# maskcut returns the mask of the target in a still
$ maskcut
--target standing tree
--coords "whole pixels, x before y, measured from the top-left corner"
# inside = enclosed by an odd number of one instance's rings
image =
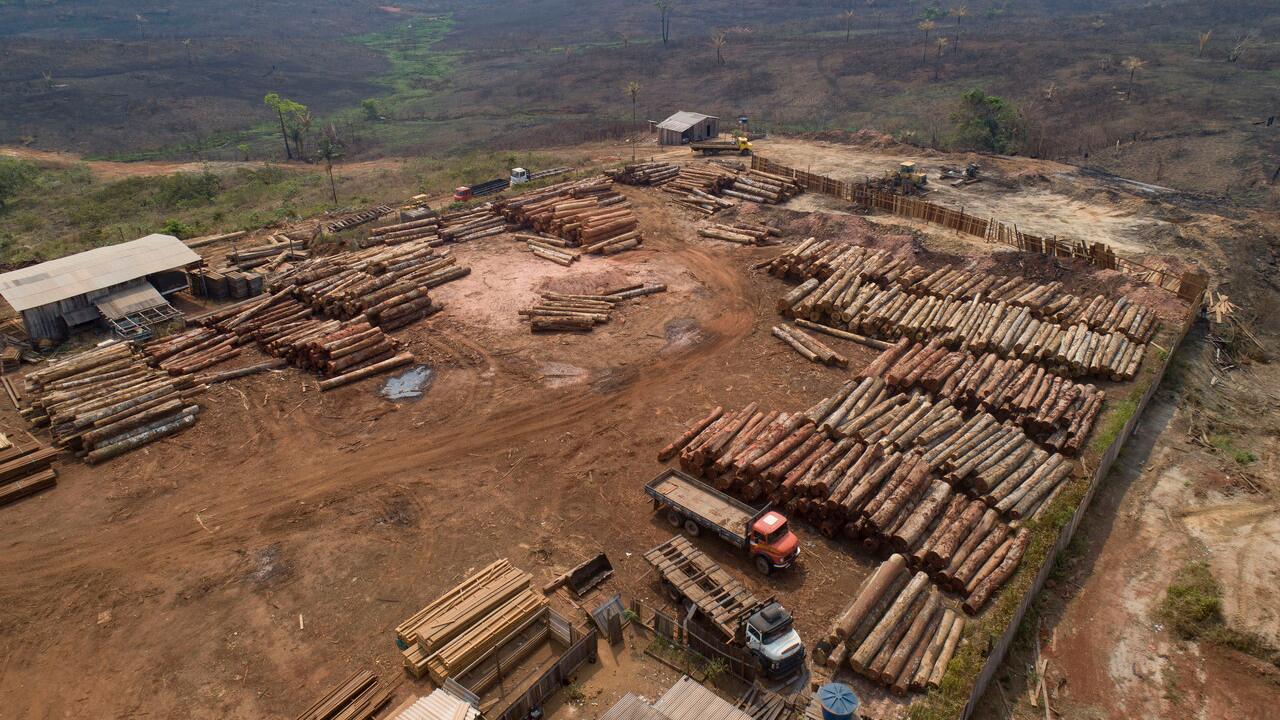
[[[853,10],[847,10],[840,15],[845,22],[846,35],[845,40],[846,43],[850,42],[852,23],[856,16]]]
[[[1199,33],[1197,57],[1202,57],[1205,49],[1212,36],[1212,30]]]
[[[949,14],[956,19],[955,40],[953,52],[958,53],[960,44],[961,26],[961,20],[969,15],[969,8],[962,4],[950,9]]]
[[[974,149],[1006,154],[1017,151],[1021,142],[1025,136],[1024,121],[1016,108],[998,96],[989,96],[979,89],[973,89],[962,94],[960,107],[951,115],[952,133],[952,143],[960,149]]]
[[[287,159],[293,159],[293,154],[290,148],[288,132],[285,119],[286,115],[292,116],[300,110],[305,110],[305,106],[290,100],[283,98],[277,93],[271,92],[264,97],[264,104],[273,109],[277,112],[282,138],[285,146]]]
[[[637,109],[637,100],[641,87],[639,83],[635,81],[631,81],[627,83],[625,90],[626,95],[630,98],[632,106],[632,111],[631,116],[633,133],[636,127]],[[633,154],[632,161],[635,162],[636,156],[636,143],[633,138],[632,146]]]
[[[338,202],[333,174],[333,162],[342,156],[342,145],[335,127],[331,124],[326,130],[318,145],[317,156],[324,161],[330,184],[333,202],[336,206]]]
[[[668,45],[670,17],[673,7],[671,0],[655,0],[655,6],[660,10],[661,30],[661,38],[664,46]]]
[[[193,41],[189,38],[182,40],[182,43],[186,50],[188,65],[189,66],[193,65],[192,42]]]
[[[1136,72],[1146,66],[1147,62],[1137,57],[1131,56],[1122,61],[1122,67],[1129,72],[1128,85],[1125,95],[1126,100],[1131,98],[1132,91]]]
[[[920,22],[917,27],[924,33],[924,49],[922,61],[927,63],[929,46],[928,47],[929,35],[936,27],[936,21],[929,19],[927,19]]]
[[[945,37],[938,37],[936,40],[937,52],[934,63],[934,80],[939,80],[940,61],[946,46],[950,43],[949,39]]]
[[[724,65],[725,61],[722,54],[722,50],[726,46],[727,42],[726,34],[722,31],[713,31],[711,38],[711,45],[716,51],[717,60],[720,65]]]

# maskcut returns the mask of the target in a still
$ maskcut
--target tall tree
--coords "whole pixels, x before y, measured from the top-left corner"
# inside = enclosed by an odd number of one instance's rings
[[[669,32],[670,18],[673,7],[671,0],[655,0],[655,6],[660,10],[661,30],[661,38],[664,46],[668,44],[669,36]]]
[[[722,52],[727,43],[727,38],[725,32],[721,31],[713,31],[711,38],[711,45],[715,49],[718,63],[722,65],[725,63]]]
[[[961,20],[969,15],[969,8],[965,5],[961,4],[953,8],[949,12],[950,15],[955,18],[956,22],[954,47],[953,52],[958,53],[960,44],[961,28]]]
[[[936,22],[931,19],[927,19],[920,22],[917,26],[924,34],[924,52],[922,61],[927,63],[929,46],[928,44],[930,32],[936,28]]]
[[[856,16],[853,10],[846,10],[841,16],[845,23],[846,36],[845,41],[846,43],[850,42],[852,23]]]
[[[286,115],[292,115],[300,109],[306,109],[300,104],[281,97],[278,93],[270,92],[264,98],[264,104],[277,112],[283,142],[285,146],[287,159],[293,159],[293,154],[290,148],[288,130],[286,126]]]
[[[1005,154],[1016,152],[1025,136],[1024,120],[1016,108],[998,96],[990,96],[979,89],[972,89],[962,95],[960,105],[951,116],[952,132],[952,143],[960,149],[976,149]]]
[[[326,130],[318,145],[317,156],[324,161],[331,188],[333,202],[336,206],[338,202],[336,192],[336,186],[333,175],[333,162],[342,156],[342,144],[339,138],[335,127],[331,124]]]
[[[193,41],[189,38],[182,40],[182,44],[183,44],[186,50],[187,58],[189,66],[193,65],[192,42]]]
[[[630,98],[632,106],[632,111],[631,116],[633,133],[636,127],[637,109],[637,100],[641,87],[639,83],[635,81],[631,81],[626,84],[625,91],[626,95]],[[633,156],[631,160],[635,161],[636,157],[636,142],[632,141]]]
[[[1197,57],[1202,57],[1205,49],[1212,36],[1212,30],[1199,33]]]
[[[1125,59],[1122,63],[1122,67],[1129,72],[1128,85],[1125,96],[1127,100],[1131,97],[1136,72],[1142,69],[1146,66],[1147,62],[1137,57],[1131,56]]]
[[[945,48],[950,42],[948,38],[943,37],[936,38],[937,53],[934,62],[934,80],[939,80],[940,62]]]

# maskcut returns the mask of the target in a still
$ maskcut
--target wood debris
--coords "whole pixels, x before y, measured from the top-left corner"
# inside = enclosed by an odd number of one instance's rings
[[[0,433],[0,505],[5,505],[55,486],[57,473],[50,465],[57,454],[56,450],[48,448],[33,439],[28,442],[15,442]]]

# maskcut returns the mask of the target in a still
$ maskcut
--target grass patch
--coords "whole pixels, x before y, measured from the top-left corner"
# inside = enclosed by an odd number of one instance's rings
[[[1095,435],[1090,444],[1091,450],[1100,454],[1106,451],[1117,439],[1127,423],[1137,410],[1138,402],[1130,397],[1116,401],[1112,406],[1111,411],[1095,431]]]
[[[1235,446],[1230,436],[1222,434],[1211,435],[1209,441],[1210,445],[1217,451],[1225,456],[1230,458],[1240,465],[1245,466],[1249,465],[1257,461],[1257,456],[1251,451]]]
[[[1196,561],[1185,564],[1178,570],[1156,612],[1158,617],[1179,639],[1206,642],[1235,650],[1280,666],[1280,651],[1257,634],[1229,628],[1222,614],[1222,589],[1205,561]]]
[[[448,34],[453,26],[452,18],[447,15],[414,18],[385,33],[374,33],[355,37],[351,40],[383,54],[390,65],[389,71],[376,80],[390,90],[390,95],[380,101],[379,106],[392,115],[405,111],[416,101],[428,99],[435,93],[448,87],[449,81],[454,72],[454,55],[433,50],[434,46]],[[427,108],[416,108],[423,112]]]

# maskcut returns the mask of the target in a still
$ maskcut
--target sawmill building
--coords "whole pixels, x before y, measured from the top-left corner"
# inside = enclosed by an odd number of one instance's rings
[[[686,111],[679,111],[657,125],[659,136],[659,145],[680,145],[692,142],[716,138],[719,133],[717,117]]]
[[[98,248],[5,273],[0,275],[0,295],[22,318],[30,340],[63,340],[76,328],[102,321],[123,336],[135,336],[155,324],[174,319],[179,315],[165,297],[188,287],[184,269],[200,262],[201,258],[178,238],[169,235],[153,234],[134,241]]]

